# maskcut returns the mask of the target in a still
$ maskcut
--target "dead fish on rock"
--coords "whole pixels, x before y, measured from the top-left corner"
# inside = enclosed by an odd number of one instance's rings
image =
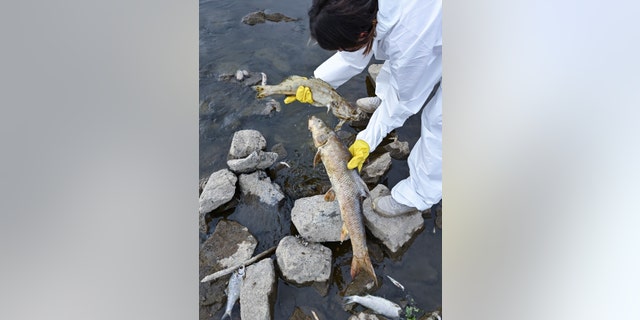
[[[375,296],[370,295],[360,296],[355,295],[353,296],[348,296],[344,297],[343,302],[347,304],[357,303],[371,310],[376,313],[392,319],[398,319],[401,314],[401,307],[397,304],[393,302],[383,298]]]
[[[246,15],[242,18],[242,22],[249,25],[254,25],[259,23],[263,23],[267,21],[278,22],[284,21],[285,22],[297,21],[301,19],[297,18],[292,18],[285,15],[281,13],[266,13],[262,9],[261,11],[253,12]]]
[[[256,97],[259,99],[275,94],[286,95],[295,95],[299,86],[305,86],[310,88],[314,102],[312,105],[319,107],[327,107],[340,121],[334,130],[338,131],[346,121],[355,121],[363,119],[365,116],[363,112],[349,104],[329,83],[317,78],[308,78],[294,75],[289,77],[277,85],[258,85],[251,87],[258,92]]]
[[[365,227],[363,221],[363,199],[369,195],[369,190],[356,169],[347,169],[347,162],[352,158],[348,149],[339,139],[336,133],[328,128],[324,122],[315,116],[310,116],[308,123],[308,127],[312,134],[314,144],[318,149],[314,159],[314,167],[317,162],[322,161],[330,180],[332,188],[325,194],[325,201],[331,201],[337,199],[343,223],[341,234],[341,242],[345,239],[348,233],[351,242],[353,255],[350,274],[353,279],[362,269],[369,275],[377,286],[377,279],[370,259],[366,241]]]
[[[231,277],[228,284],[228,288],[226,289],[227,299],[226,307],[225,312],[221,320],[227,319],[231,319],[231,313],[234,306],[240,295],[240,289],[241,289],[245,272],[245,267],[243,266],[234,272]]]

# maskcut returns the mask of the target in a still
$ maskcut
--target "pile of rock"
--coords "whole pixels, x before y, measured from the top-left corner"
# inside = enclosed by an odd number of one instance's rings
[[[261,133],[255,130],[240,130],[234,134],[229,152],[227,164],[229,168],[220,170],[212,173],[203,188],[199,201],[199,210],[200,232],[207,233],[206,215],[222,207],[233,199],[236,192],[236,185],[238,181],[240,192],[244,195],[250,194],[256,196],[263,202],[270,205],[276,205],[286,197],[279,186],[272,182],[264,170],[274,164],[279,155],[274,152],[265,152],[266,140]]]
[[[301,198],[295,201],[291,214],[292,221],[302,238],[312,243],[333,242],[340,241],[340,232],[343,223],[337,201],[326,202],[321,194],[311,197]],[[402,253],[406,246],[414,236],[424,225],[424,219],[421,213],[417,211],[413,214],[390,218],[383,217],[373,212],[371,205],[372,199],[389,194],[389,189],[383,185],[378,185],[370,191],[371,197],[364,200],[363,206],[365,226],[373,236],[380,240],[392,256],[396,256]]]

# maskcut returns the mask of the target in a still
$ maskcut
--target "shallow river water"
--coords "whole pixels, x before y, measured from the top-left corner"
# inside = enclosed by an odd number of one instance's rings
[[[291,224],[290,211],[295,199],[325,192],[329,182],[324,169],[313,166],[314,149],[306,121],[310,115],[316,115],[332,126],[338,121],[323,108],[318,108],[296,102],[288,105],[282,103],[282,96],[273,97],[282,104],[282,110],[268,115],[254,115],[251,111],[264,105],[265,100],[255,100],[255,92],[244,85],[217,80],[219,75],[243,69],[253,72],[264,72],[268,77],[268,84],[276,84],[290,75],[311,76],[315,68],[333,53],[308,44],[309,37],[307,11],[312,1],[272,0],[200,0],[200,49],[200,93],[199,146],[200,178],[208,177],[211,173],[226,167],[227,154],[234,132],[244,129],[259,130],[267,140],[267,149],[281,142],[288,154],[284,160],[292,167],[269,172],[272,180],[286,190],[286,202],[273,214],[258,214],[254,204],[240,203],[230,212],[209,222],[210,233],[220,219],[234,220],[246,226],[259,242],[255,254],[276,245],[283,236],[295,234],[295,227]],[[406,287],[404,293],[392,285],[385,276],[383,286],[374,294],[400,303],[408,292],[419,308],[431,311],[442,305],[441,241],[443,232],[438,228],[434,234],[434,218],[426,218],[424,229],[418,234],[405,252],[400,257],[390,257],[385,253],[381,260],[373,262],[377,275],[390,275]],[[350,244],[330,246],[333,251],[334,282],[330,285],[328,294],[321,296],[313,287],[297,287],[278,279],[277,296],[274,309],[274,320],[288,319],[298,306],[309,315],[311,309],[322,319],[347,319],[350,314],[342,309],[340,291],[344,289],[341,277],[349,280]],[[251,26],[240,22],[244,15],[259,10],[282,13],[301,20],[292,22],[268,22]],[[355,77],[339,88],[338,92],[351,102],[367,95],[364,73]],[[419,116],[413,116],[397,131],[400,141],[408,141],[411,148],[419,136]],[[407,161],[393,160],[392,168],[382,183],[390,188],[408,175]],[[219,319],[223,313],[219,310],[213,314],[212,319]],[[355,134],[354,129],[345,124],[343,130]],[[234,319],[239,318],[237,305],[234,312]],[[369,237],[374,246],[377,240]]]

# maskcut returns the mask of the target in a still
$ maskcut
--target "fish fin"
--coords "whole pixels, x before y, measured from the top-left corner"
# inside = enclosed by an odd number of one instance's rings
[[[345,305],[348,304],[356,303],[356,300],[354,296],[347,296],[343,298],[343,302]]]
[[[340,130],[342,126],[346,121],[347,120],[341,119],[337,125],[336,126],[334,130],[335,132],[336,130],[336,132]]]
[[[256,91],[257,92],[256,97],[257,99],[261,99],[265,97],[266,96],[264,92],[264,86],[258,85],[254,85],[256,86],[252,86],[252,89]]]
[[[313,166],[315,169],[315,165],[323,160],[321,158],[320,150],[318,149],[314,157],[313,162]]]
[[[340,241],[341,243],[345,240],[349,233],[345,223],[343,223],[341,230]]]
[[[362,178],[360,176],[359,180],[358,178],[354,179],[356,180],[357,188],[358,186],[359,195],[364,198],[370,197],[370,192],[368,187]]]
[[[226,313],[222,316],[221,320],[227,319],[231,319],[231,315],[230,313]]]
[[[375,271],[372,265],[369,255],[368,250],[363,257],[357,257],[355,255],[352,259],[351,270],[351,275],[352,279],[363,270],[371,277],[377,287],[377,278],[375,274]]]
[[[335,191],[331,188],[325,193],[324,198],[324,199],[326,202],[330,202],[335,200]]]

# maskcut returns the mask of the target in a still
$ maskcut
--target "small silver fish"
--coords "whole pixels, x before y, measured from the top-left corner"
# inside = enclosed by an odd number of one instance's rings
[[[243,280],[245,273],[245,267],[243,266],[234,272],[231,277],[228,284],[228,288],[226,289],[227,299],[226,307],[225,312],[221,319],[222,320],[227,318],[231,319],[231,313],[234,306],[240,295],[240,290],[242,286]]]
[[[364,296],[359,296],[356,295],[352,296],[346,296],[343,300],[345,304],[357,303],[361,305],[366,307],[376,313],[392,319],[399,319],[401,312],[401,307],[397,304],[386,299],[380,297],[368,295]]]

